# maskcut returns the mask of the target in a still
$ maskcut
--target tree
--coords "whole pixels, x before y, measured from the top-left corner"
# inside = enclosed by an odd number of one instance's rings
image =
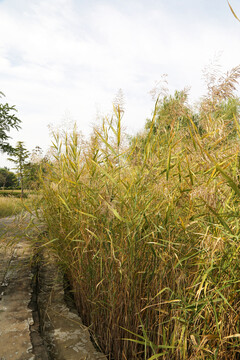
[[[8,154],[12,154],[14,150],[12,146],[9,143],[10,136],[8,134],[12,127],[18,130],[20,127],[21,120],[13,113],[17,111],[15,106],[11,106],[10,107],[8,103],[4,104],[0,103],[0,151],[8,153]],[[0,94],[0,98],[4,96],[5,96],[1,91]]]
[[[5,188],[12,188],[16,187],[17,183],[17,178],[15,174],[5,167],[6,168],[0,168],[0,187]]]
[[[40,173],[45,173],[47,169],[47,165],[49,162],[47,157],[45,155],[43,158],[43,152],[41,148],[42,147],[36,146],[32,151],[30,159],[30,161],[25,164],[24,183],[26,188],[31,189],[38,189],[40,186],[41,182],[40,177]]]
[[[15,149],[13,151],[12,156],[13,157],[8,159],[16,164],[17,176],[18,174],[21,190],[21,197],[23,197],[24,193],[24,178],[26,162],[30,154],[28,150],[24,147],[24,143],[20,141],[17,144]]]

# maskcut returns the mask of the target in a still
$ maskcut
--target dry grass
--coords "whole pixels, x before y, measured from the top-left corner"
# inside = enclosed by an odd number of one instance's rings
[[[0,197],[0,218],[15,215],[22,211],[22,202],[19,198],[11,197]]]
[[[32,211],[36,212],[35,211],[34,209],[38,207],[38,201],[39,197],[37,194],[31,193],[30,195],[29,193],[27,198],[21,199],[20,197],[10,196],[6,196],[6,194],[3,195],[5,196],[0,196],[0,218],[19,214],[21,212],[27,211],[31,212]]]

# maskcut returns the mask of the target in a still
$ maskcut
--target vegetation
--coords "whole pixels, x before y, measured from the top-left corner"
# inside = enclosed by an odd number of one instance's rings
[[[17,176],[15,174],[5,167],[6,168],[0,168],[0,188],[5,189],[12,189],[16,187],[18,182]]]
[[[0,190],[0,196],[3,197],[11,197],[20,198],[22,197],[21,190],[17,189],[6,189],[4,190]],[[29,194],[31,194],[31,190],[28,190],[24,192],[24,197],[28,197]]]
[[[151,121],[147,121],[145,130],[134,138],[129,145],[124,144],[125,136],[122,132],[121,123],[124,112],[120,105],[115,104],[113,116],[104,119],[101,128],[94,128],[90,141],[86,144],[76,130],[62,138],[56,133],[53,152],[54,160],[42,178],[42,220],[47,224],[49,235],[44,246],[49,246],[56,254],[73,287],[76,304],[84,321],[96,335],[98,343],[110,359],[162,359],[166,360],[195,359],[238,359],[240,355],[239,290],[239,243],[240,229],[239,216],[240,194],[239,184],[240,168],[239,143],[239,100],[234,93],[239,74],[239,67],[220,77],[208,76],[208,93],[201,101],[197,110],[193,111],[188,104],[186,90],[157,99]]]
[[[23,210],[22,202],[19,198],[13,197],[2,197],[1,195],[3,194],[0,194],[0,219],[1,218],[18,214],[19,213]]]
[[[228,0],[228,4],[231,11],[234,17],[239,21],[240,21],[239,17],[237,16],[230,3],[229,2]]]
[[[19,141],[17,144],[15,149],[13,150],[12,157],[7,160],[14,162],[16,165],[17,175],[18,175],[21,191],[21,195],[23,198],[24,194],[24,181],[25,175],[26,161],[27,160],[30,154],[28,150],[25,147],[23,142]]]
[[[10,107],[8,103],[4,104],[0,103],[0,151],[8,153],[12,153],[14,149],[13,148],[9,143],[10,135],[9,137],[9,132],[12,128],[18,130],[20,127],[21,120],[13,113],[17,111],[15,106],[11,106]],[[5,96],[1,91],[0,94],[0,98],[4,96]]]
[[[30,161],[26,162],[24,165],[24,171],[23,173],[24,177],[23,181],[26,188],[27,189],[35,190],[39,189],[40,185],[39,173],[41,172],[45,172],[48,165],[49,161],[48,157],[43,155],[42,149],[38,146],[36,146],[33,150],[31,154]]]

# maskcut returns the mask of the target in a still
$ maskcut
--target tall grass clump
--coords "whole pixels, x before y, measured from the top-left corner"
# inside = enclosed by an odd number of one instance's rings
[[[95,334],[98,344],[110,359],[165,359],[240,359],[239,307],[240,303],[239,288],[239,234],[240,167],[239,146],[239,101],[234,95],[234,89],[239,73],[238,67],[224,77],[217,79],[210,77],[207,96],[202,99],[198,111],[193,112],[187,102],[187,92],[183,91],[157,99],[152,119],[147,121],[145,130],[134,138],[129,145],[123,143],[122,122],[123,111],[119,105],[115,104],[113,116],[104,119],[101,128],[95,128],[89,142],[85,143],[75,130],[63,138],[55,134],[53,162],[43,180],[43,190],[42,217],[48,227],[49,237],[46,244],[55,252],[72,285],[77,306],[83,320]]]

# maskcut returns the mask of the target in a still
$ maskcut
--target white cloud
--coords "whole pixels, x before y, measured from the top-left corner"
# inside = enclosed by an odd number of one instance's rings
[[[151,114],[152,101],[148,93],[163,73],[169,73],[169,86],[171,90],[182,88],[187,85],[191,85],[194,98],[202,92],[201,69],[215,53],[223,50],[222,61],[224,68],[228,69],[238,64],[240,56],[239,41],[240,27],[236,25],[233,17],[231,25],[213,21],[209,18],[191,19],[189,14],[171,12],[162,5],[154,5],[146,0],[118,5],[116,1],[92,1],[50,0],[46,1],[28,0],[6,0],[0,3],[0,62],[1,90],[6,93],[9,103],[15,103],[19,111],[19,117],[23,120],[22,131],[14,135],[14,142],[21,139],[26,142],[27,147],[32,148],[36,145],[46,147],[49,142],[47,124],[60,122],[66,111],[70,112],[82,131],[88,133],[97,111],[105,113],[110,110],[112,100],[119,87],[124,90],[126,101],[126,109],[125,122],[131,132],[139,130],[143,125],[147,116]],[[174,0],[171,6],[177,6]]]

